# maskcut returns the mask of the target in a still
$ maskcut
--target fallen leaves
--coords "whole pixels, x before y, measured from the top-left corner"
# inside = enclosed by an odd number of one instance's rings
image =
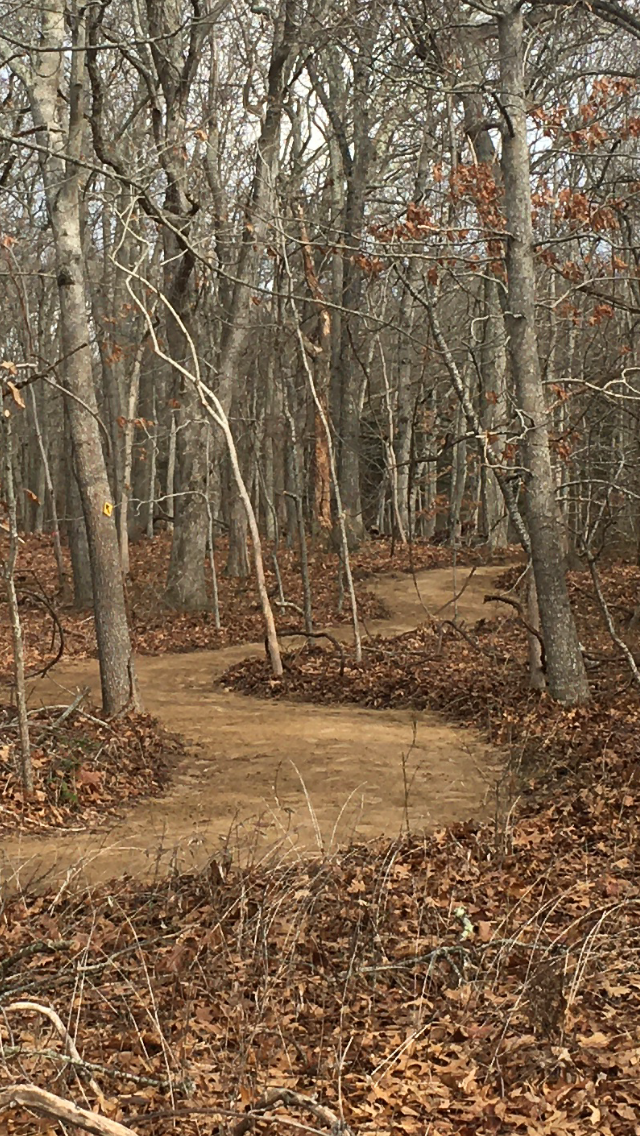
[[[41,710],[30,714],[35,789],[32,797],[24,798],[18,773],[16,720],[14,708],[0,707],[0,730],[11,741],[0,749],[0,831],[27,830],[34,833],[58,827],[92,828],[107,817],[119,813],[133,801],[159,794],[167,786],[174,766],[186,752],[182,742],[162,728],[148,715],[134,714],[109,722],[102,722],[95,714],[87,716],[79,709],[56,725],[59,710]]]
[[[594,705],[567,712],[527,691],[521,626],[505,619],[471,629],[464,640],[452,628],[424,629],[395,640],[376,640],[363,668],[349,661],[342,679],[332,651],[307,650],[289,656],[285,683],[273,687],[260,663],[235,669],[225,680],[274,696],[360,701],[370,705],[432,706],[479,726],[521,758],[497,788],[495,820],[386,843],[358,846],[325,860],[277,859],[246,867],[212,862],[204,872],[139,885],[125,878],[83,895],[7,896],[0,917],[0,1003],[37,991],[39,999],[73,1012],[74,1034],[84,1058],[109,1070],[93,1073],[104,1091],[104,1113],[153,1136],[231,1131],[274,1086],[344,1117],[354,1134],[430,1136],[631,1136],[640,1117],[640,821],[637,814],[638,706],[621,669],[609,663],[594,672]],[[38,1051],[28,1020],[0,1027],[4,1054],[0,1084],[11,1084],[18,1065],[35,1081],[59,1076],[64,1063],[49,1046]],[[293,1107],[260,1116],[255,1128],[270,1134],[319,1127],[320,1121]],[[619,620],[627,619],[638,577],[630,571],[623,582],[612,568],[607,585]],[[104,790],[90,775],[103,767],[77,754],[73,784],[87,795]],[[610,654],[612,647],[597,635],[587,593],[579,614],[590,650]],[[7,1127],[15,1135],[32,1131],[33,1119],[13,1113]],[[574,576],[571,589],[578,600],[585,580]]]
[[[260,603],[253,579],[229,579],[223,572],[226,556],[226,544],[221,541],[216,551],[222,629],[216,629],[212,611],[180,612],[167,605],[164,595],[171,543],[170,533],[162,533],[152,540],[142,539],[130,545],[131,577],[127,589],[127,606],[135,652],[151,655],[216,648],[236,643],[262,641],[264,631]],[[60,619],[64,637],[64,658],[96,655],[95,629],[91,612],[78,612],[58,595],[58,580],[51,538],[30,535],[22,543],[16,576],[28,672],[42,667],[55,657],[59,638],[45,607],[52,605]],[[338,558],[332,553],[311,550],[309,558],[314,602],[314,617],[318,625],[349,620],[348,604],[340,606],[337,576]],[[294,551],[284,548],[278,552],[278,565],[286,602],[302,607],[302,590],[298,557]],[[266,578],[280,630],[300,629],[302,617],[291,608],[278,608],[279,595],[273,561],[265,547]],[[0,681],[12,681],[11,632],[5,598],[0,597]],[[359,582],[358,593],[361,615],[370,620],[385,615],[380,601]],[[376,567],[369,551],[362,556],[367,568],[359,571],[360,580]],[[376,544],[376,555],[388,569],[388,545]],[[68,549],[63,550],[67,575],[71,577]]]
[[[637,830],[627,834],[617,853],[629,859],[627,879],[632,889],[624,902],[608,902],[601,886],[601,857],[584,856],[584,839],[607,831],[598,818],[579,833],[560,833],[545,813],[534,818],[546,839],[506,856],[493,826],[465,825],[432,837],[360,846],[325,861],[283,860],[245,868],[232,865],[142,886],[123,879],[84,896],[17,897],[5,905],[0,960],[3,964],[0,1000],[10,999],[16,988],[68,1005],[80,980],[84,993],[75,1010],[76,1036],[84,1059],[110,1068],[108,1079],[94,1072],[117,1119],[157,1136],[171,1130],[176,1115],[184,1134],[200,1132],[197,1110],[221,1110],[241,1118],[274,1087],[312,1098],[328,1110],[340,1111],[354,1133],[467,1134],[521,1133],[530,1136],[596,1131],[625,1136],[640,1107],[637,1018],[640,948]],[[26,1025],[18,1060],[35,1075],[46,1067],[30,1051],[34,1046]],[[571,895],[577,878],[586,883],[591,907],[576,914]],[[284,1112],[263,1120],[267,1132],[288,1131]],[[458,908],[464,908],[475,934],[463,940]],[[310,1118],[294,1110],[288,1118],[304,1126]],[[15,1061],[6,1055],[4,1077],[9,1081]],[[557,997],[556,1021],[543,1011]],[[520,882],[520,897],[513,899],[510,884]],[[142,1089],[133,1077],[151,1082]]]

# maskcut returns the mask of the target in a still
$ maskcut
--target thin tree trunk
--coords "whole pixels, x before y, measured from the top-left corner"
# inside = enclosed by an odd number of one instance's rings
[[[485,274],[481,298],[483,313],[483,331],[480,352],[480,419],[487,438],[487,445],[494,456],[494,466],[485,461],[481,450],[481,488],[484,531],[490,550],[506,547],[508,540],[508,517],[494,467],[503,463],[505,444],[504,432],[507,422],[507,396],[506,381],[507,361],[505,327],[501,299],[502,282],[492,274],[490,266]],[[463,96],[466,132],[476,159],[499,186],[502,180],[496,151],[484,107],[483,87],[484,79],[483,59],[480,54],[481,46],[475,41],[473,32],[470,41],[464,45],[468,73],[472,86]],[[489,240],[487,244],[490,258],[495,241]]]
[[[260,536],[255,514],[242,474],[235,443],[228,418],[218,396],[202,382],[198,355],[188,329],[168,299],[157,292],[148,280],[129,271],[127,278],[127,286],[129,293],[145,319],[150,337],[157,355],[166,362],[171,364],[195,390],[201,406],[206,415],[219,426],[223,433],[238,496],[244,507],[252,543],[255,574],[266,632],[267,646],[274,676],[281,677],[283,670],[275,622],[266,583]],[[140,281],[145,288],[155,293],[168,309],[180,327],[189,349],[193,371],[177,360],[171,359],[159,344],[152,318],[134,291],[131,283],[132,277]]]
[[[33,771],[28,723],[23,638],[14,577],[18,543],[18,533],[16,503],[13,473],[12,420],[11,411],[3,415],[4,423],[4,464],[5,468],[4,487],[8,512],[9,532],[9,543],[8,554],[4,564],[4,578],[12,631],[13,653],[13,663],[20,746],[20,773],[24,794],[31,794],[34,788]]]
[[[305,629],[308,634],[313,634],[312,595],[308,564],[307,546],[302,503],[302,477],[298,447],[298,441],[294,415],[290,404],[291,384],[290,379],[284,391],[283,406],[285,418],[289,427],[291,456],[292,455],[293,494],[287,494],[288,498],[293,497],[295,504],[299,543],[301,579],[302,580]]]
[[[505,330],[499,292],[500,282],[487,275],[484,281],[484,330],[480,356],[482,380],[481,398],[482,402],[481,420],[487,439],[487,444],[494,456],[496,465],[503,465],[506,442],[505,433],[507,421],[507,389],[506,382],[507,360]],[[491,466],[483,462],[482,469],[482,487],[484,528],[488,545],[491,550],[505,548],[508,543],[508,517],[503,498],[495,473]]]
[[[329,422],[329,392],[331,373],[332,330],[330,313],[317,275],[303,211],[300,205],[298,211],[305,277],[318,311],[319,350],[316,359],[316,377],[315,387],[320,407],[313,400],[314,420],[314,479],[313,524],[318,532],[331,533],[332,524],[331,511],[331,481],[330,460],[326,433],[323,423],[323,415]],[[302,491],[299,485],[296,489],[297,495]]]
[[[129,576],[130,569],[129,546],[129,505],[132,488],[133,443],[135,430],[135,414],[138,401],[142,357],[145,347],[144,337],[137,350],[129,383],[127,413],[123,431],[122,448],[122,478],[120,492],[118,522],[118,531],[122,571],[125,577]]]
[[[212,464],[211,459],[211,450],[212,430],[208,427],[206,435],[206,465],[207,477],[205,489],[208,523],[208,539],[207,544],[211,574],[212,590],[212,608],[214,616],[214,626],[218,631],[221,627],[217,571],[215,559],[214,519],[210,494],[210,485]]]
[[[148,455],[148,476],[147,499],[145,503],[147,513],[146,534],[149,539],[153,539],[155,534],[154,525],[157,461],[158,437],[157,408],[157,395],[154,387],[153,391],[152,404],[153,424],[147,438]]]
[[[62,550],[56,499],[46,448],[39,419],[36,396],[32,385],[29,389],[35,431],[43,467],[45,484],[49,499],[53,529],[52,533],[58,576],[59,587],[64,600],[68,587],[68,583]]]
[[[75,467],[75,460],[70,425],[68,419],[68,405],[65,399],[64,413],[65,425],[64,430],[67,442],[65,479],[66,483],[66,512],[65,527],[71,558],[73,585],[73,605],[75,609],[81,611],[93,609],[93,587],[86,527]]]
[[[356,596],[350,562],[349,545],[349,530],[346,514],[342,504],[341,491],[332,440],[330,424],[316,390],[312,371],[307,355],[296,304],[292,289],[292,276],[286,252],[286,246],[283,239],[283,250],[290,288],[289,298],[293,313],[300,354],[310,391],[325,431],[332,478],[333,489],[336,502],[337,519],[341,558],[341,564],[346,581],[350,602],[354,635],[355,658],[357,663],[362,662],[362,646]]]
[[[466,486],[467,468],[467,445],[464,436],[465,420],[462,407],[458,405],[454,421],[454,436],[459,439],[453,449],[451,464],[450,491],[449,496],[449,532],[451,542],[454,548],[459,547],[462,531],[462,504]],[[467,381],[466,376],[464,376],[465,390]]]
[[[167,474],[165,493],[166,501],[166,512],[168,517],[173,521],[175,514],[175,478],[176,456],[176,443],[177,425],[175,412],[172,408],[171,412]]]

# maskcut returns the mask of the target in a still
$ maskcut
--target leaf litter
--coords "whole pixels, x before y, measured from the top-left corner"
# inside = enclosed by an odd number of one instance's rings
[[[134,713],[109,721],[77,709],[67,716],[61,708],[44,708],[30,712],[31,753],[34,776],[34,793],[24,796],[18,772],[18,733],[15,707],[0,706],[0,833],[19,830],[37,833],[63,827],[75,831],[94,828],[119,815],[135,801],[158,795],[166,789],[175,766],[186,757],[186,747],[180,738],[165,730],[150,715]]]
[[[26,1078],[57,1089],[144,1133],[218,1133],[319,1131],[319,1121],[298,1104],[255,1115],[250,1110],[274,1086],[315,1099],[343,1118],[353,1133],[454,1135],[617,1136],[640,1133],[640,962],[637,697],[599,628],[584,575],[570,582],[580,609],[581,636],[593,659],[593,704],[564,711],[526,689],[524,629],[512,618],[455,631],[450,625],[423,627],[396,640],[374,640],[361,669],[348,657],[343,677],[332,652],[308,648],[288,655],[285,681],[275,685],[259,659],[232,669],[225,683],[273,697],[358,701],[371,706],[429,706],[484,728],[493,740],[509,747],[514,757],[496,789],[495,819],[386,843],[359,845],[326,859],[273,860],[242,867],[220,855],[202,871],[144,885],[126,876],[92,892],[4,895],[2,912],[0,1001],[3,1008],[0,1085]],[[67,1015],[87,1070],[70,1066],[62,1046],[33,1014],[7,1011],[16,997],[36,999]],[[602,575],[620,626],[627,627],[638,584],[638,571],[612,568]],[[33,1132],[32,1116],[16,1109],[4,1118],[9,1133]],[[99,1100],[87,1082],[90,1075],[101,1085]]]
[[[135,652],[150,655],[208,649],[263,639],[264,632],[260,604],[253,578],[231,580],[223,572],[227,544],[222,540],[217,548],[219,597],[222,628],[216,629],[213,611],[180,612],[167,605],[164,594],[170,551],[170,534],[163,533],[151,540],[142,540],[130,545],[131,573],[127,588],[128,615]],[[35,671],[51,663],[60,649],[60,635],[48,609],[52,608],[60,623],[64,640],[64,658],[81,658],[97,654],[92,612],[77,611],[60,595],[51,537],[28,535],[21,546],[16,582],[20,601],[27,669]],[[386,615],[382,602],[366,587],[367,577],[380,573],[445,566],[451,563],[451,550],[421,542],[409,549],[384,540],[366,543],[354,557],[352,565],[361,615],[369,621]],[[349,621],[350,615],[348,598],[341,603],[337,577],[338,558],[335,553],[318,549],[308,552],[315,622],[319,626]],[[286,604],[293,606],[278,607],[279,593],[271,547],[265,546],[266,579],[280,631],[297,629],[301,624],[302,589],[297,551],[281,547],[277,559]],[[0,599],[0,681],[11,680],[11,627],[5,598]],[[460,564],[483,563],[482,550],[469,550],[460,555]],[[69,550],[63,549],[67,573],[70,579]],[[206,568],[209,592],[212,581]]]
[[[59,1076],[68,1094],[86,1099],[139,1132],[231,1132],[267,1088],[280,1087],[313,1097],[344,1117],[352,1132],[462,1134],[632,1134],[640,1106],[639,1045],[640,935],[636,823],[618,824],[608,796],[593,797],[602,807],[588,811],[589,833],[542,809],[533,825],[514,821],[507,843],[495,827],[469,824],[426,837],[355,847],[328,860],[265,863],[243,868],[214,859],[204,871],[144,887],[126,877],[85,895],[16,896],[3,904],[1,1003],[32,996],[72,1016],[78,1047],[101,1085],[104,1101],[96,1102],[85,1080],[65,1063],[64,1052],[28,1014],[4,1019],[2,1083],[26,1074],[38,1084]],[[260,1119],[258,1131],[286,1132],[293,1118],[303,1131],[318,1131],[308,1115]],[[25,1115],[12,1115],[8,1132],[33,1131]],[[215,1112],[205,1123],[198,1110]]]

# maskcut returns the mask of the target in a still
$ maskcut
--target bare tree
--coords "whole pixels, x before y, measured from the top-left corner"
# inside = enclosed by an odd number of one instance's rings
[[[45,195],[55,248],[65,389],[68,393],[68,411],[76,469],[88,540],[104,711],[115,715],[138,702],[111,494],[101,442],[88,327],[80,204],[81,180],[80,158],[84,132],[85,23],[82,14],[73,19],[71,69],[67,82],[64,63],[67,38],[64,0],[54,0],[39,12],[39,41],[33,52],[33,66],[24,66],[9,46],[1,48],[8,65],[24,86],[38,141]]]
[[[502,126],[502,164],[505,192],[507,290],[507,325],[510,357],[521,427],[520,445],[525,467],[526,513],[542,632],[546,647],[548,685],[553,699],[568,704],[588,700],[589,687],[566,584],[565,565],[559,529],[549,445],[547,413],[539,361],[536,325],[536,292],[529,150],[527,131],[523,28],[524,18],[520,6],[510,6],[498,15]]]

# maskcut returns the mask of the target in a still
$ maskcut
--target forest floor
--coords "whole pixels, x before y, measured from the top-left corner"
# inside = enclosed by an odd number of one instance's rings
[[[342,703],[376,709],[444,712],[447,720],[481,728],[488,741],[517,755],[520,768],[540,785],[541,768],[552,786],[560,774],[587,769],[592,763],[605,762],[610,771],[617,767],[621,781],[635,776],[640,745],[638,739],[639,689],[622,654],[610,637],[594,595],[589,572],[569,572],[568,583],[590,680],[592,700],[588,705],[564,709],[528,688],[526,628],[510,607],[497,604],[465,610],[463,593],[455,626],[448,610],[400,634],[372,636],[365,645],[363,666],[355,664],[352,646],[346,646],[340,656],[332,646],[303,644],[284,656],[284,677],[275,681],[264,659],[253,657],[237,662],[222,678],[225,688],[264,698],[335,705]],[[615,564],[600,569],[601,583],[616,630],[640,659],[640,629],[631,626],[640,586],[640,568]],[[517,598],[521,569],[514,567],[493,573],[491,586],[483,590]],[[490,608],[500,609],[496,619],[486,617]],[[470,585],[486,577],[471,575]]]
[[[59,832],[40,840],[5,837],[5,867],[15,871],[0,909],[0,1087],[28,1079],[131,1126],[138,1136],[184,1136],[348,1132],[356,1136],[588,1136],[640,1136],[640,826],[638,796],[637,692],[599,628],[600,618],[584,576],[570,578],[588,650],[595,697],[589,709],[561,712],[526,690],[524,629],[482,602],[502,569],[456,573],[460,634],[444,623],[435,633],[424,610],[442,620],[452,615],[452,569],[439,569],[412,577],[399,572],[370,586],[388,619],[369,622],[365,667],[355,667],[345,639],[346,664],[342,678],[333,652],[292,652],[283,685],[266,679],[259,647],[139,659],[150,711],[204,747],[168,790],[199,813],[184,817],[182,859],[159,847],[162,823],[143,834],[135,815],[152,817],[163,799],[140,804],[106,837]],[[220,800],[221,770],[210,757],[225,752],[238,800],[270,762],[269,803],[243,857],[233,855],[235,837],[205,846],[206,809]],[[320,805],[333,793],[344,804],[357,760],[363,761],[368,783],[383,778],[342,841],[331,842]],[[95,662],[76,658],[39,682],[33,697],[61,702],[83,682],[96,689]],[[617,625],[626,631],[638,586],[638,570],[611,567],[601,574]],[[66,1045],[26,1001],[56,1008],[69,1027],[82,1056],[71,1063]],[[306,795],[290,765],[294,748],[320,775]],[[34,1132],[33,1115],[16,1108],[2,1120],[11,1136]],[[365,817],[385,808],[395,827],[380,827],[387,839],[371,840]],[[77,852],[60,861],[49,893],[42,879],[56,847]],[[325,690],[331,706],[304,704]],[[248,732],[254,735],[254,760],[246,759]],[[30,864],[17,876],[15,870],[24,851]],[[255,691],[250,697],[229,690],[230,684]],[[283,745],[287,755],[278,768],[273,756]],[[518,571],[511,570],[500,586],[512,586]],[[121,877],[100,884],[109,868]],[[336,769],[344,791],[329,781]]]
[[[164,594],[171,544],[170,533],[162,533],[152,540],[144,539],[130,545],[131,570],[127,590],[128,615],[136,653],[152,655],[208,649],[254,641],[262,637],[263,626],[258,595],[252,574],[246,579],[233,579],[225,576],[226,542],[222,539],[216,552],[221,629],[216,629],[213,611],[178,612],[167,603]],[[21,607],[27,667],[33,674],[51,664],[60,652],[66,658],[94,657],[97,652],[92,612],[76,610],[62,597],[51,538],[27,535],[20,547],[16,583]],[[412,546],[393,545],[387,540],[368,541],[351,559],[361,615],[366,619],[383,617],[386,611],[366,582],[371,576],[449,566],[452,554],[448,547],[418,542]],[[315,620],[321,627],[350,620],[348,597],[340,602],[335,553],[310,548],[309,561]],[[278,550],[277,561],[285,600],[291,604],[302,605],[302,590],[297,552],[285,547]],[[301,624],[300,614],[290,607],[280,608],[273,548],[265,548],[266,579],[280,629],[297,629]],[[0,681],[10,677],[11,631],[5,601],[0,602]],[[458,555],[459,565],[481,565],[488,560],[485,549],[462,549]],[[68,549],[62,549],[67,582],[72,578]],[[211,598],[212,580],[207,568],[207,587]],[[501,560],[510,558],[507,550]]]
[[[487,744],[479,731],[448,724],[440,715],[407,709],[379,711],[352,706],[313,707],[247,697],[230,692],[219,680],[232,664],[264,655],[262,643],[246,644],[210,651],[138,657],[137,668],[145,708],[165,728],[182,736],[190,752],[176,767],[170,788],[162,795],[135,805],[122,818],[99,831],[80,832],[82,806],[73,820],[63,819],[77,831],[39,838],[24,829],[1,842],[0,861],[5,879],[27,880],[48,873],[57,880],[71,873],[96,883],[124,870],[149,877],[170,870],[200,865],[224,847],[243,863],[276,846],[296,857],[304,850],[324,854],[357,839],[398,836],[408,823],[421,830],[487,814],[495,807],[494,786],[503,755]],[[427,608],[448,610],[455,587],[452,568],[381,577],[367,583],[375,606],[388,612],[386,619],[365,621],[370,635],[406,633],[424,618]],[[31,685],[30,702],[33,707],[71,702],[85,686],[95,698],[100,694],[97,661],[78,657],[62,663]],[[455,589],[465,589],[458,603],[460,617],[473,620],[484,611],[483,596],[501,568],[483,566],[456,571]],[[352,632],[344,625],[332,629],[348,641]]]

